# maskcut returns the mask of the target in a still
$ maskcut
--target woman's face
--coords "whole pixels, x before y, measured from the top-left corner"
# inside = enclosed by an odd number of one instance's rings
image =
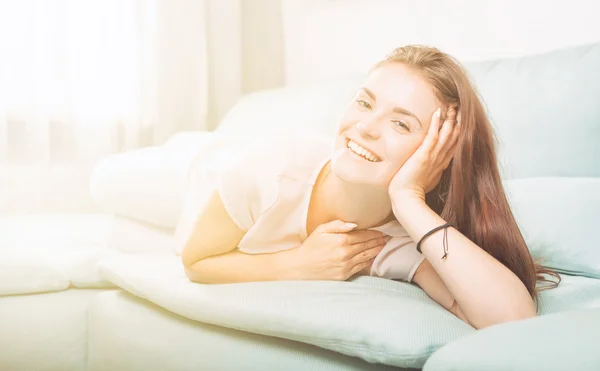
[[[331,171],[342,180],[353,183],[367,184],[387,187],[394,175],[418,148],[426,137],[432,116],[440,105],[429,83],[416,72],[401,63],[386,63],[370,73],[344,113],[340,121],[331,162]]]

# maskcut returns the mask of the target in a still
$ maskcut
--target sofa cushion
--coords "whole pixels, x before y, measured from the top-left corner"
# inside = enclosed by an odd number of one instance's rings
[[[545,177],[543,178],[517,179],[505,181],[504,185],[515,217],[533,256],[541,259],[542,264],[564,273],[600,278],[600,243],[596,238],[600,217],[600,178],[573,178]]]
[[[230,328],[303,342],[348,355],[359,357],[367,361],[403,367],[421,368],[427,358],[440,347],[475,330],[435,303],[419,288],[412,284],[365,276],[359,277],[350,282],[328,281],[285,281],[216,285],[204,285],[190,282],[185,275],[180,259],[174,256],[142,256],[136,257],[123,255],[104,259],[99,266],[102,276],[132,294],[189,319]],[[589,278],[564,275],[559,288],[541,291],[539,314],[544,315],[571,310],[600,307],[600,280]]]
[[[55,246],[51,247],[8,250],[0,250],[0,296],[59,291],[72,287],[79,288],[111,288],[115,286],[98,275],[97,263],[102,259],[113,254],[110,250],[97,246],[91,245],[89,246],[79,246],[75,248],[68,246]]]
[[[89,321],[87,371],[105,371],[109,370],[128,371],[150,370],[205,371],[242,371],[247,370],[284,371],[410,371],[394,367],[368,363],[363,360],[307,344],[189,320],[121,290],[115,290],[98,294],[88,310]]]
[[[600,177],[600,147],[597,142],[600,137],[600,107],[598,100],[600,91],[600,42],[517,58],[502,59],[466,64],[468,69],[486,105],[496,131],[499,144],[498,150],[504,179],[547,176]]]
[[[72,289],[67,291],[43,293],[34,295],[23,295],[0,297],[0,370],[7,371],[77,371],[87,370],[86,365],[88,350],[88,313],[91,300],[103,290],[90,289],[82,290]]]
[[[600,308],[575,310],[508,324],[501,326],[493,326],[464,337],[444,347],[434,354],[426,363],[422,371],[528,371],[533,370],[556,371],[572,370],[583,371],[597,371],[600,366],[600,353],[597,348],[600,343],[600,312]]]
[[[125,255],[104,260],[98,265],[103,276],[123,289],[166,309],[189,319],[230,328],[303,342],[348,355],[359,357],[369,362],[404,367],[421,368],[426,359],[439,347],[475,330],[431,300],[422,290],[412,284],[371,277],[360,277],[351,282],[323,281],[287,281],[216,285],[203,285],[190,282],[185,275],[180,259],[176,257],[139,256],[135,257]]]
[[[273,135],[288,134],[290,130],[296,130],[303,129],[329,135],[333,135],[339,119],[357,89],[364,80],[365,74],[357,74],[343,78],[302,86],[294,86],[271,89],[251,93],[242,97],[227,113],[215,131],[221,134],[234,137],[257,138],[267,134]]]
[[[97,262],[112,253],[105,243],[112,220],[111,215],[97,214],[43,214],[41,215],[25,215],[5,216],[0,218],[0,296],[58,291],[71,287],[86,288],[95,288],[114,287],[114,285],[100,277],[97,270]]]

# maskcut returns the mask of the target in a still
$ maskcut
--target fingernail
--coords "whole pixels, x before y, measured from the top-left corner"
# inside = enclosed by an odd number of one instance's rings
[[[345,225],[344,223],[345,227],[350,228],[356,228],[357,226],[357,224],[353,223],[345,223]]]

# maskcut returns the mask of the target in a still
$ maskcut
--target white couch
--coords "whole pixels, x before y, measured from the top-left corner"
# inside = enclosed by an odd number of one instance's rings
[[[532,369],[529,354],[544,354],[544,370],[558,370],[567,365],[579,370],[600,370],[600,355],[588,345],[600,341],[597,331],[583,328],[600,324],[600,258],[596,242],[590,242],[600,215],[600,168],[596,154],[593,138],[600,137],[600,117],[588,98],[598,92],[600,44],[515,60],[483,62],[470,67],[487,101],[502,141],[501,156],[509,171],[505,173],[507,190],[532,252],[563,273],[560,287],[543,293],[539,318],[479,331],[474,330],[436,304],[415,285],[363,276],[351,282],[278,282],[229,285],[199,285],[187,281],[177,254],[193,220],[198,193],[197,173],[190,171],[197,160],[219,165],[230,152],[213,150],[242,144],[264,135],[289,135],[291,128],[328,135],[361,76],[309,86],[274,90],[248,95],[232,109],[215,133],[179,133],[162,146],[142,149],[110,157],[98,165],[91,183],[92,195],[105,214],[6,217],[0,224],[0,370],[22,371],[181,370],[383,370],[404,368],[490,370],[500,364],[503,370]],[[558,135],[549,135],[539,142],[540,128],[562,128],[565,123],[548,120],[564,111],[561,106],[551,105],[559,94],[570,103],[571,117],[586,135],[573,135],[567,143]],[[518,115],[511,114],[520,103],[505,92],[540,91],[539,101]],[[544,84],[554,84],[552,66],[570,73],[568,90],[544,90]],[[549,333],[560,337],[562,348],[543,351]],[[478,349],[478,344],[488,344],[489,349]],[[524,140],[536,146],[521,146]]]

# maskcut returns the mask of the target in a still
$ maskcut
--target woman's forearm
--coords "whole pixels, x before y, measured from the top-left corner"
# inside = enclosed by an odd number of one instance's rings
[[[267,254],[248,254],[240,252],[236,250],[224,254],[208,257],[184,267],[188,278],[193,282],[209,284],[219,284],[249,282],[286,280],[295,279],[294,274],[297,271],[293,265],[293,259],[290,259],[290,250]]]
[[[444,231],[440,230],[426,238],[421,245],[422,252],[444,282],[458,304],[460,311],[474,327],[479,328],[503,322],[531,317],[536,315],[533,301],[524,285],[515,274],[482,249],[467,238],[454,228],[447,228],[448,256],[442,260],[444,253],[443,243]],[[396,197],[394,207],[395,215],[414,241],[419,241],[423,235],[432,229],[446,222],[420,199]]]

